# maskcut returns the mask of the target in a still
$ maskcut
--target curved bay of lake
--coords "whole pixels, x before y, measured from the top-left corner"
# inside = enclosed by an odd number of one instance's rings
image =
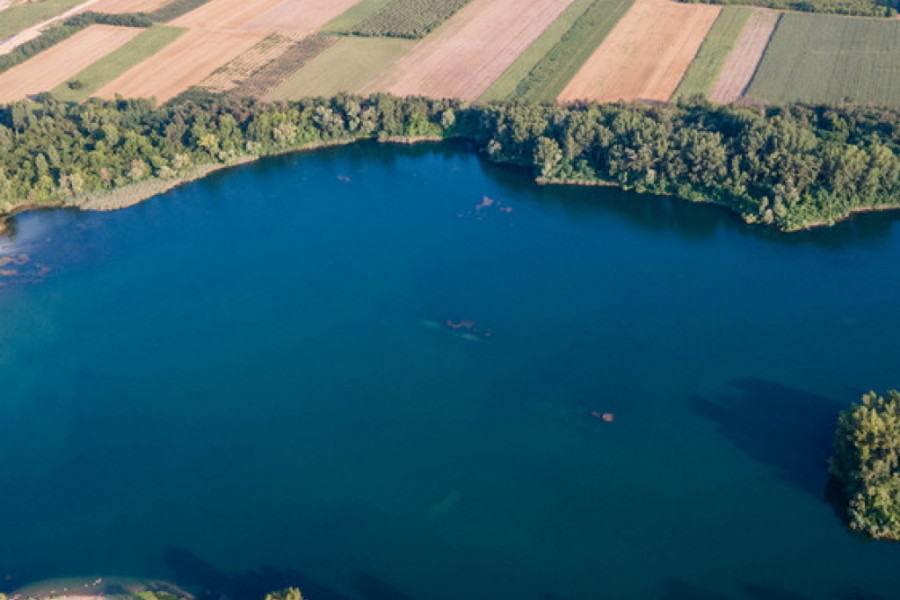
[[[721,209],[597,188],[538,187],[525,172],[490,165],[456,145],[395,147],[365,144],[280,157],[226,171],[115,213],[39,212],[18,217],[0,290],[0,575],[10,575],[5,587],[49,576],[116,574],[163,578],[243,600],[289,584],[299,585],[310,600],[697,599],[889,600],[900,595],[900,545],[862,541],[848,532],[823,496],[835,415],[864,391],[900,387],[900,221],[889,215],[865,215],[829,230],[786,235],[744,225]]]

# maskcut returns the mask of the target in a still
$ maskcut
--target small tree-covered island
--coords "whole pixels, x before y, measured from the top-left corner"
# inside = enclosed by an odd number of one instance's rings
[[[276,153],[358,140],[409,141],[456,138],[471,140],[490,160],[533,168],[540,183],[611,185],[638,192],[671,195],[690,201],[715,203],[735,211],[747,222],[767,225],[788,231],[833,224],[858,212],[900,208],[900,111],[895,108],[795,105],[768,108],[710,104],[700,100],[661,106],[581,103],[566,106],[515,102],[480,104],[380,94],[364,97],[351,95],[271,103],[190,92],[159,107],[150,100],[90,100],[81,104],[60,103],[49,95],[0,107],[0,214],[7,216],[27,209],[57,206],[104,208],[123,207],[220,167]]]
[[[863,396],[861,403],[855,404],[839,417],[831,462],[831,473],[842,486],[847,498],[849,525],[854,529],[875,538],[900,540],[900,392],[893,390],[883,397],[872,392]]]

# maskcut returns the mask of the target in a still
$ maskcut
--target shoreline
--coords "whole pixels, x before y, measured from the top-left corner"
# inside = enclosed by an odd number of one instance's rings
[[[103,212],[119,210],[131,207],[181,186],[204,178],[218,171],[255,162],[265,158],[371,141],[380,144],[412,145],[445,142],[456,138],[437,136],[416,136],[412,137],[392,136],[383,138],[362,136],[344,139],[314,142],[262,155],[244,155],[225,163],[214,163],[197,166],[183,175],[165,179],[156,177],[107,191],[97,191],[51,203],[22,203],[5,212],[0,212],[0,237],[6,237],[11,229],[9,222],[20,214],[33,211],[66,208],[73,208],[78,210]],[[662,192],[640,192],[612,181],[546,177],[540,176],[532,179],[538,185],[616,188],[623,191],[639,194],[650,194],[678,199],[686,202],[715,205],[724,208],[749,225],[768,227],[784,233],[792,233],[834,226],[859,214],[895,211],[900,211],[900,205],[884,205],[853,208],[835,220],[821,220],[807,223],[800,227],[784,228],[748,220],[742,214],[726,204],[709,199],[693,200]],[[507,164],[500,161],[491,161],[500,164]]]

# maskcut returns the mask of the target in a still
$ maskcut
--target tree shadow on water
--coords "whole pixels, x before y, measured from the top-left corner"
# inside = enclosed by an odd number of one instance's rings
[[[401,591],[390,583],[364,571],[358,570],[351,575],[351,584],[353,588],[363,600],[414,600],[412,597]]]
[[[197,590],[196,596],[200,600],[228,599],[239,600],[263,600],[268,593],[290,587],[298,587],[306,597],[316,600],[352,600],[347,596],[319,584],[302,572],[294,569],[276,569],[266,566],[254,570],[231,575],[224,573],[186,549],[171,547],[166,550],[164,558],[165,563],[172,573],[172,580],[179,585]]]
[[[823,497],[828,479],[827,460],[831,453],[833,434],[838,413],[844,407],[832,399],[757,378],[744,378],[732,383],[733,392],[693,398],[690,403],[696,411],[717,425],[719,432],[747,455],[776,469],[781,478],[798,486],[819,498]]]
[[[678,578],[667,578],[662,583],[664,600],[731,600],[729,597],[708,591],[693,584]]]
[[[769,585],[764,585],[742,582],[740,585],[748,597],[754,600],[813,600],[807,596],[803,596]]]

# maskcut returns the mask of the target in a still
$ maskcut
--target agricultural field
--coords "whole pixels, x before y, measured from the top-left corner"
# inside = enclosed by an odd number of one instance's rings
[[[0,18],[0,42],[23,30],[60,15],[84,2],[86,0],[44,0],[40,2],[14,6],[5,9]]]
[[[752,79],[780,18],[781,13],[767,9],[756,9],[748,21],[713,86],[709,96],[710,100],[721,103],[726,103],[738,100],[746,90]]]
[[[633,5],[634,0],[595,0],[583,14],[517,85],[513,94],[514,98],[529,101],[554,101],[592,55],[596,49]]]
[[[410,52],[418,42],[404,39],[345,37],[313,58],[264,98],[271,100],[291,99],[307,96],[327,96],[342,92],[357,92],[375,76],[389,68],[401,57]]]
[[[136,65],[97,91],[96,96],[112,99],[117,93],[127,97],[154,97],[160,102],[164,102],[202,81],[217,69],[259,42],[265,37],[265,33],[221,30],[207,30],[198,28],[190,30],[152,56]]]
[[[240,29],[250,21],[281,4],[285,0],[212,0],[185,14],[169,22],[173,26],[179,27],[192,28],[198,27],[208,29]]]
[[[669,0],[637,0],[626,14],[558,97],[561,102],[584,100],[607,102],[621,100],[638,100],[664,102],[670,99],[720,12],[721,7],[702,4],[686,4]]]
[[[101,58],[83,70],[74,75],[66,82],[51,91],[61,101],[81,101],[89,97],[103,86],[142,61],[148,58],[182,35],[187,30],[160,25],[156,25],[146,30],[136,30],[139,34],[116,50]]]
[[[147,13],[151,13],[161,8],[172,0],[100,0],[87,7],[90,11],[109,14],[115,14],[136,13],[140,12]]]
[[[467,100],[475,100],[557,19],[573,0],[532,0],[524,4],[518,0],[473,0],[436,31],[427,37],[407,54],[399,59],[393,67],[364,87],[363,92],[384,91],[399,95],[421,95],[433,97],[455,97]]]
[[[672,98],[686,98],[694,96],[708,97],[713,85],[716,81],[726,61],[732,53],[738,38],[754,10],[748,7],[725,6],[721,12],[704,40],[695,58],[692,62]]]
[[[357,24],[350,32],[355,35],[381,37],[397,37],[413,39],[422,38],[466,5],[471,0],[393,0],[380,10]]]
[[[122,46],[141,33],[142,29],[99,25],[93,25],[81,31],[64,41],[12,68],[0,75],[0,102],[9,102],[54,89],[99,59]]]
[[[284,0],[279,4],[247,22],[242,28],[252,30],[279,31],[312,34],[324,25],[359,2],[361,0]]]
[[[800,14],[789,13],[782,17],[746,94],[750,101],[775,104],[793,101],[825,103],[841,102],[848,97],[859,103],[900,105],[900,21],[862,18],[846,18],[832,15]]]
[[[245,97],[262,98],[275,89],[310,61],[339,41],[338,37],[313,35],[305,37],[293,44],[280,55],[241,81],[231,92],[234,96]]]
[[[348,35],[358,24],[376,14],[394,0],[361,0],[361,1],[320,28],[320,33],[327,34]]]

